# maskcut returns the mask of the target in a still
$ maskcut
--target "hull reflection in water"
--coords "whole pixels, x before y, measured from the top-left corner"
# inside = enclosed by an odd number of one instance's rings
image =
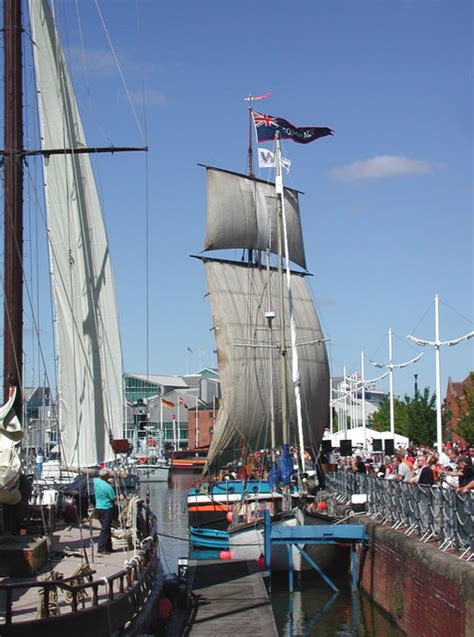
[[[403,637],[404,633],[395,626],[383,611],[372,602],[362,593],[357,592],[352,594],[345,578],[337,582],[341,593],[333,593],[325,584],[308,586],[289,595],[286,584],[282,582],[280,587],[272,586],[271,601],[280,637],[294,637],[303,635],[307,637],[354,637]]]

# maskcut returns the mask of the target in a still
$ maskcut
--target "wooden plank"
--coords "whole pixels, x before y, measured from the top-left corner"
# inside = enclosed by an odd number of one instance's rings
[[[188,587],[192,602],[192,608],[186,624],[186,634],[196,637],[204,636],[209,637],[226,634],[231,635],[247,635],[271,637],[278,634],[267,591],[261,573],[258,569],[255,561],[249,560],[238,561],[190,561],[189,566]]]

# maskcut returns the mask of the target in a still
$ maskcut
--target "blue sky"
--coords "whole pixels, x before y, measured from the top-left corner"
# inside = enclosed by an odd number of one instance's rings
[[[286,183],[306,193],[300,200],[311,284],[326,333],[333,376],[359,369],[360,351],[373,360],[387,362],[387,328],[394,331],[394,363],[406,361],[420,352],[404,338],[410,333],[426,339],[434,339],[434,295],[441,298],[441,339],[452,339],[473,330],[473,60],[472,3],[468,1],[281,1],[101,1],[99,5],[128,89],[123,85],[92,1],[80,0],[81,29],[77,28],[76,3],[56,2],[60,32],[72,66],[90,145],[149,145],[148,155],[101,157],[94,162],[103,199],[119,298],[126,371],[177,374],[215,363],[211,317],[202,265],[188,255],[199,253],[203,244],[206,204],[205,174],[198,162],[245,173],[248,117],[244,95],[272,92],[272,97],[255,107],[299,125],[331,126],[335,135],[304,146],[286,140],[283,152],[293,163]],[[441,352],[443,394],[448,376],[461,381],[474,366],[472,341]],[[428,348],[419,364],[395,374],[395,393],[412,393],[414,372],[421,386],[434,387],[434,351]],[[146,234],[149,241],[149,291],[146,295]],[[379,371],[367,364],[366,377],[375,377]],[[149,317],[149,342],[146,337],[146,313]],[[255,170],[260,177],[269,178],[268,172]]]

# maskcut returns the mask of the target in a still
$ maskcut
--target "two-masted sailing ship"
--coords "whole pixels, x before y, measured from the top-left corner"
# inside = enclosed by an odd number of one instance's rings
[[[23,142],[22,0],[4,0],[4,78],[5,88],[3,169],[5,201],[4,368],[5,405],[0,409],[0,594],[3,604],[0,632],[2,636],[67,634],[76,636],[92,630],[95,635],[147,633],[145,619],[154,607],[159,590],[156,521],[146,504],[135,498],[119,502],[120,529],[115,536],[113,554],[98,556],[96,550],[98,526],[92,519],[92,510],[82,511],[73,525],[56,524],[54,502],[48,507],[42,500],[41,527],[31,528],[28,503],[30,485],[21,470],[20,456],[23,377],[23,284],[25,277],[23,255],[23,165],[42,159],[47,217],[46,221],[54,311],[61,460],[66,469],[95,466],[114,461],[122,438],[124,412],[122,355],[114,280],[104,224],[90,157],[90,152],[120,152],[120,148],[89,149],[53,16],[47,0],[28,0],[29,36],[32,42],[41,134],[40,149],[26,149]]]
[[[232,466],[240,477],[231,474],[226,479],[192,489],[188,495],[189,527],[228,528],[235,545],[246,543],[238,537],[244,525],[261,519],[262,508],[269,507],[274,519],[284,511],[288,514],[301,500],[302,493],[308,499],[304,483],[306,459],[316,458],[329,414],[329,367],[324,337],[309,287],[298,191],[283,186],[280,156],[280,136],[286,134],[282,122],[295,129],[285,120],[280,120],[270,139],[275,139],[275,184],[256,178],[250,168],[248,176],[212,167],[206,167],[208,199],[207,224],[204,251],[233,250],[242,255],[240,260],[200,256],[206,271],[217,351],[222,396],[216,425],[208,456],[208,470]],[[256,115],[266,123],[278,119],[250,112],[256,122]]]

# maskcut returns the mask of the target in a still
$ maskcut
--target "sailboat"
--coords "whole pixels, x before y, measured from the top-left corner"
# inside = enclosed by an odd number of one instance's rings
[[[4,145],[5,197],[5,307],[4,364],[5,404],[0,410],[0,501],[3,515],[0,532],[9,531],[0,544],[0,576],[0,595],[5,602],[1,635],[49,635],[65,629],[77,633],[93,625],[95,635],[106,635],[127,630],[130,635],[143,628],[144,617],[153,608],[159,590],[156,521],[149,509],[135,498],[128,502],[129,535],[124,532],[116,555],[98,557],[94,551],[98,533],[91,520],[64,528],[44,527],[40,536],[30,537],[24,519],[24,504],[28,496],[20,465],[22,381],[23,274],[22,163],[35,154],[43,160],[49,255],[54,308],[61,457],[66,469],[89,468],[112,463],[123,446],[122,430],[124,410],[122,356],[114,280],[100,204],[89,154],[107,149],[89,149],[52,13],[47,0],[28,0],[41,133],[40,150],[26,150],[23,145],[22,122],[22,0],[4,0],[5,80],[5,141]],[[17,528],[24,523],[22,535]],[[127,514],[122,509],[122,523]]]
[[[242,465],[259,453],[269,470],[269,476],[248,474],[242,479],[230,479],[202,485],[191,490],[188,495],[189,522],[192,527],[227,528],[229,521],[229,548],[246,545],[245,528],[249,523],[253,534],[264,508],[269,508],[275,520],[285,518],[285,524],[302,524],[302,516],[295,516],[292,510],[315,497],[305,489],[305,464],[309,455],[315,460],[329,415],[329,368],[325,340],[309,288],[300,212],[298,191],[283,187],[280,164],[274,184],[258,179],[252,173],[245,175],[207,166],[208,205],[207,226],[204,251],[235,249],[247,250],[247,257],[239,261],[201,256],[206,271],[216,343],[222,395],[215,431],[208,454],[208,469],[236,463],[243,449]],[[275,156],[280,158],[280,146],[277,138]]]

